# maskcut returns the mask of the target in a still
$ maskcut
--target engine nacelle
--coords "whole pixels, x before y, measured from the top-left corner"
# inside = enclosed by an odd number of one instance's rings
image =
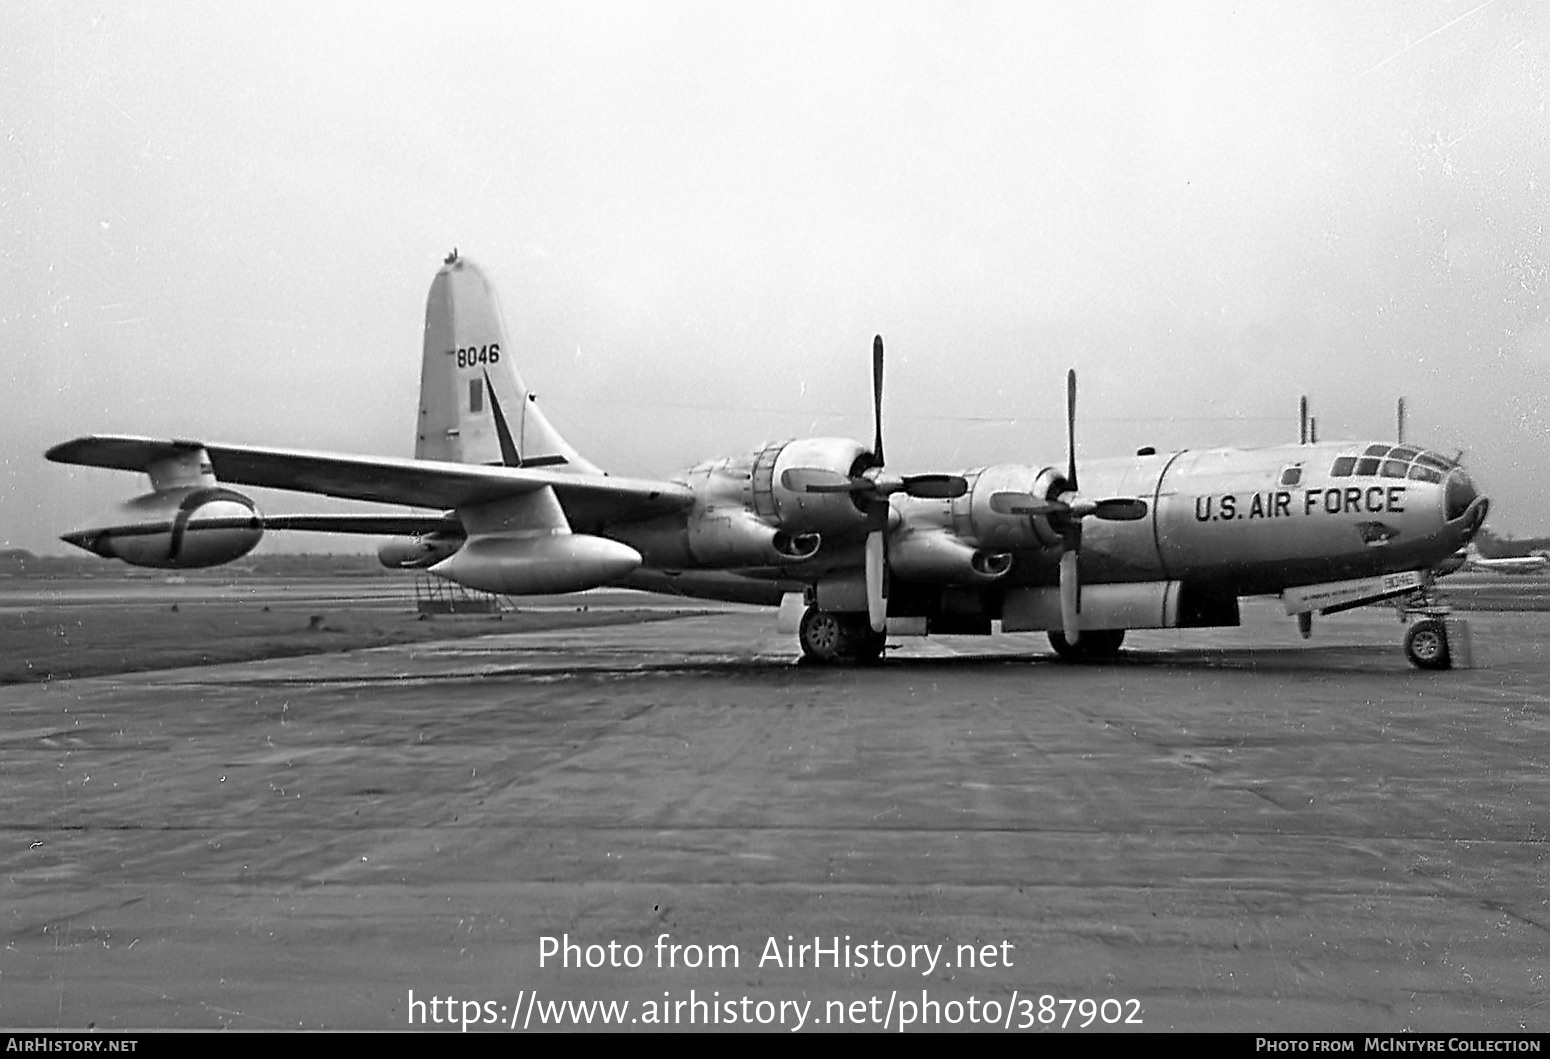
[[[161,490],[128,501],[95,520],[94,527],[65,534],[61,539],[103,557],[116,558],[135,566],[175,569],[203,568],[230,562],[250,552],[263,537],[263,519],[253,502],[242,494],[217,486],[193,485]]]
[[[696,562],[702,567],[719,567],[753,565],[777,565],[804,561],[817,553],[821,545],[821,536],[815,532],[795,533],[769,525],[746,508],[738,507],[707,508],[692,515],[687,524],[688,547]]]
[[[434,532],[428,534],[392,537],[382,543],[378,550],[379,563],[391,569],[422,569],[431,567],[452,555],[461,547],[465,539],[462,535]]]
[[[768,501],[783,528],[793,532],[838,534],[865,528],[866,516],[849,492],[813,493],[786,488],[782,480],[788,470],[829,472],[837,478],[854,476],[877,463],[868,450],[854,440],[841,438],[811,438],[791,441],[779,449],[767,471],[763,458],[755,466],[753,488],[756,509],[762,512],[760,492],[767,489]]]
[[[994,581],[1010,571],[1013,560],[1011,552],[995,552],[973,547],[951,533],[943,531],[919,531],[892,538],[888,542],[887,559],[890,572],[902,580],[925,580],[964,584]]]
[[[634,549],[618,542],[585,534],[542,534],[526,536],[493,535],[472,537],[451,556],[429,568],[433,574],[474,589],[500,594],[521,595],[564,593],[598,587],[624,577],[642,564],[642,556]]]
[[[1047,517],[998,512],[992,508],[992,496],[1002,492],[1028,494],[1040,499],[1052,499],[1067,490],[1064,477],[1052,468],[1041,469],[1025,465],[1001,464],[966,473],[970,491],[952,501],[951,512],[953,527],[959,536],[970,538],[983,547],[997,552],[1033,548],[1048,548],[1060,544],[1060,534]]]

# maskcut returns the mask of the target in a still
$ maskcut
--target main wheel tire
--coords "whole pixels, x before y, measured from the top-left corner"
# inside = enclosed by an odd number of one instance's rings
[[[1451,657],[1445,625],[1441,619],[1429,618],[1418,621],[1411,625],[1405,637],[1404,648],[1408,660],[1415,666],[1422,669],[1443,670],[1451,668]]]
[[[886,633],[878,633],[872,629],[867,615],[860,615],[853,630],[852,639],[852,647],[849,660],[857,664],[868,665],[877,662],[883,653],[886,641]]]
[[[1124,640],[1126,629],[1111,630],[1091,630],[1082,632],[1076,644],[1069,643],[1061,631],[1049,631],[1048,636],[1050,644],[1062,661],[1073,662],[1113,658],[1118,653]]]
[[[1061,661],[1069,663],[1078,661],[1085,657],[1085,648],[1086,634],[1079,638],[1077,644],[1071,644],[1060,631],[1050,631],[1047,635],[1051,646]]]
[[[886,636],[872,631],[867,614],[834,613],[821,611],[811,607],[804,614],[799,629],[799,642],[805,657],[822,664],[869,664],[876,661],[884,649]]]
[[[1099,645],[1095,647],[1095,651],[1103,657],[1112,658],[1119,654],[1127,631],[1123,629],[1103,630],[1104,639]]]
[[[799,642],[804,656],[817,662],[833,664],[839,661],[848,638],[843,617],[838,614],[820,611],[815,607],[809,607],[802,617],[799,628]]]

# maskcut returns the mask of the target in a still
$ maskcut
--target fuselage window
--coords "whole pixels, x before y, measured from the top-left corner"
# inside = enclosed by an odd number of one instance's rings
[[[1302,469],[1300,465],[1294,465],[1284,469],[1280,478],[1280,483],[1282,487],[1294,487],[1298,485],[1301,479]]]
[[[1392,450],[1390,457],[1408,462],[1415,459],[1420,454],[1420,450],[1409,446],[1401,446]]]
[[[1422,452],[1416,458],[1417,462],[1433,468],[1439,471],[1445,471],[1449,470],[1451,466],[1448,461],[1432,453]]]
[[[1406,461],[1391,459],[1384,461],[1381,472],[1384,477],[1396,477],[1401,478],[1405,477],[1407,470],[1407,465]]]
[[[1410,467],[1408,475],[1410,479],[1434,483],[1441,483],[1442,475],[1437,471],[1429,467],[1417,463]]]
[[[1364,455],[1369,456],[1380,457],[1384,456],[1389,452],[1390,446],[1383,444],[1374,444],[1365,451]]]
[[[1339,457],[1334,463],[1331,473],[1333,477],[1348,477],[1352,475],[1358,458],[1352,456]],[[1286,484],[1283,478],[1283,485]]]
[[[1359,476],[1373,476],[1377,474],[1380,461],[1375,457],[1368,456],[1363,458],[1358,461],[1355,472]]]

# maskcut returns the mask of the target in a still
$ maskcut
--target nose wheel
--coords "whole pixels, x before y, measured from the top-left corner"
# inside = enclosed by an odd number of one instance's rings
[[[1437,616],[1419,619],[1410,625],[1404,640],[1404,648],[1407,659],[1418,668],[1440,670],[1451,668],[1451,658],[1446,626],[1443,620]]]

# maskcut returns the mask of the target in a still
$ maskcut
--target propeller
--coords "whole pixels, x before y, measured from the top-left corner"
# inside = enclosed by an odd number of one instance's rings
[[[1062,551],[1059,567],[1059,594],[1063,633],[1068,645],[1075,646],[1080,639],[1080,588],[1078,564],[1081,541],[1081,516],[1073,509],[1067,516],[1062,534]],[[1068,369],[1067,394],[1068,485],[1071,493],[1076,494],[1078,487],[1074,434],[1077,389],[1075,369]]]
[[[889,497],[897,492],[921,499],[954,499],[964,495],[969,488],[963,476],[936,473],[899,476],[888,473],[885,468],[882,423],[882,398],[884,350],[882,336],[874,337],[872,364],[874,420],[873,464],[857,474],[850,475],[823,468],[790,468],[782,473],[781,483],[787,490],[812,494],[850,494],[866,517],[868,530],[865,555],[865,570],[869,623],[874,632],[882,633],[886,627],[886,540],[890,510]]]
[[[1078,566],[1082,535],[1082,520],[1090,516],[1105,521],[1133,521],[1145,518],[1150,510],[1147,501],[1138,498],[1118,497],[1093,500],[1080,497],[1075,453],[1076,375],[1072,369],[1067,376],[1067,425],[1068,461],[1065,492],[1062,499],[1048,499],[1018,491],[1003,491],[992,494],[989,500],[991,511],[1000,514],[1050,518],[1060,530],[1062,551],[1059,564],[1059,594],[1063,636],[1069,644],[1076,645],[1080,635],[1080,587]]]
[[[1146,501],[1134,498],[1109,498],[1098,500],[1077,500],[1070,502],[1041,499],[1027,492],[1002,491],[992,494],[990,501],[991,510],[998,514],[1030,516],[1067,516],[1078,518],[1091,516],[1107,521],[1132,521],[1145,518],[1149,510]]]
[[[868,478],[864,472],[860,479],[873,485],[869,495],[862,494],[868,525],[868,533],[865,546],[865,578],[869,623],[874,633],[883,633],[886,628],[886,537],[890,506],[887,493],[882,491],[877,476]],[[869,469],[880,472],[884,462],[882,423],[883,341],[880,334],[874,337],[872,365],[875,437],[873,451],[877,467]]]

